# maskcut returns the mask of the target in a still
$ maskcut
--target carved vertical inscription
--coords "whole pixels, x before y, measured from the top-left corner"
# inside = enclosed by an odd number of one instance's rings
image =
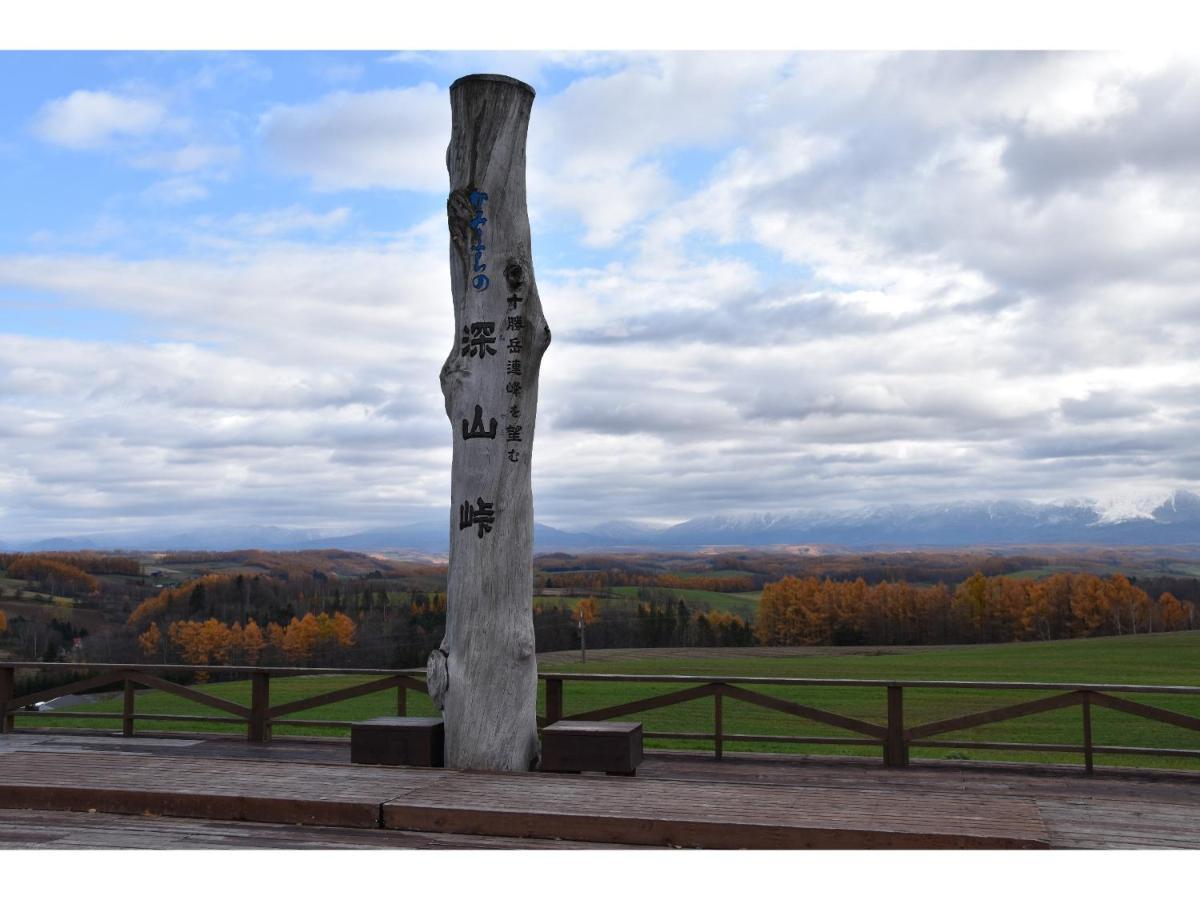
[[[429,657],[428,680],[431,696],[444,713],[447,766],[523,772],[537,764],[536,717],[537,680],[532,612],[533,511],[530,469],[540,363],[550,339],[533,276],[525,183],[525,142],[534,93],[528,85],[502,75],[472,75],[451,85],[452,129],[447,159],[450,181],[448,204],[451,280],[455,319],[455,344],[441,372],[441,384],[454,441],[451,488],[450,554],[446,635],[441,647]]]

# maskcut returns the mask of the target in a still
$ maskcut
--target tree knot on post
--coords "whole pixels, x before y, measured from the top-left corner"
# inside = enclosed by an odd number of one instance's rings
[[[520,262],[514,259],[510,259],[504,271],[506,282],[510,291],[519,291],[523,287],[525,280],[525,272],[524,268]]]
[[[462,258],[466,260],[469,237],[470,223],[473,216],[473,210],[470,198],[471,191],[465,187],[450,191],[447,201],[447,217],[450,236],[453,245],[459,252]]]
[[[427,661],[427,673],[426,677],[427,691],[431,700],[439,710],[444,710],[445,697],[448,692],[449,686],[448,652],[440,647],[432,651]]]

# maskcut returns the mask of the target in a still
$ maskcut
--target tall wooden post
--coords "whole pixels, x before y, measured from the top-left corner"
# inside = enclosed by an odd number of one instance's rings
[[[890,684],[887,688],[887,731],[884,746],[884,764],[892,768],[909,765],[909,749],[904,737],[903,700],[903,686]]]
[[[249,742],[260,743],[267,743],[270,739],[269,710],[270,705],[269,688],[270,679],[268,672],[257,670],[251,673],[251,711],[247,726],[247,738]]]
[[[534,279],[525,187],[525,143],[534,92],[530,86],[503,75],[471,75],[451,85],[452,130],[447,156],[450,184],[447,212],[450,235],[450,268],[455,320],[454,344],[441,372],[441,384],[453,436],[447,623],[445,639],[428,661],[429,695],[444,712],[445,758],[447,767],[521,771],[536,767],[539,751],[536,729],[537,680],[532,609],[533,517],[531,467],[540,362],[550,338]]]
[[[724,730],[723,717],[723,703],[724,685],[719,683],[714,686],[714,750],[716,760],[723,759]]]
[[[545,681],[546,691],[546,714],[545,718],[547,726],[562,719],[564,714],[563,693],[563,679],[559,678],[547,677]]]
[[[14,726],[14,719],[8,712],[8,706],[14,695],[15,689],[15,668],[10,666],[0,666],[0,734],[11,732]]]
[[[1081,704],[1083,731],[1083,742],[1085,769],[1087,775],[1094,775],[1094,764],[1091,707],[1091,692],[1083,690]]]
[[[135,683],[126,678],[123,685],[123,699],[122,732],[123,737],[134,737],[135,723]]]

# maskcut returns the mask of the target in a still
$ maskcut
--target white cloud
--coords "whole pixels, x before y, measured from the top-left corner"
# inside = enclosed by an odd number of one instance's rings
[[[133,164],[140,168],[152,168],[182,174],[218,167],[226,166],[238,159],[241,151],[237,146],[191,143],[184,146],[168,150],[161,150],[143,154],[133,159]]]
[[[662,155],[689,147],[713,147],[734,137],[741,126],[753,120],[761,105],[761,97],[785,58],[779,54],[723,54],[691,53],[660,55],[630,55],[628,65],[578,79],[562,92],[536,102],[529,133],[530,184],[537,213],[574,215],[584,224],[588,245],[610,246],[680,193],[662,164]]]
[[[309,104],[274,106],[260,118],[260,130],[266,148],[287,171],[310,178],[317,190],[385,188],[425,191],[446,191],[447,179],[444,160],[450,122],[449,102],[443,92],[428,82],[417,87],[356,93],[340,91]]]
[[[342,229],[351,219],[351,209],[343,206],[319,213],[294,204],[288,207],[256,213],[241,213],[228,220],[228,226],[240,233],[256,237],[266,238],[301,232],[329,233]]]
[[[537,170],[529,177],[529,191],[539,198],[531,213],[532,221],[551,221],[557,216],[567,215],[578,218],[585,227],[584,244],[595,247],[611,246],[624,236],[629,226],[646,218],[650,211],[662,208],[675,193],[671,181],[658,165],[644,164],[621,170],[595,171],[550,174]]]
[[[151,99],[116,95],[105,91],[76,90],[68,96],[47,102],[35,117],[33,128],[35,135],[47,142],[78,150],[103,147],[119,136],[139,136],[149,134],[163,124],[166,118],[166,111],[161,104]]]
[[[163,179],[152,183],[144,192],[145,196],[153,201],[170,206],[179,206],[206,198],[209,194],[209,188],[200,180],[194,177],[181,176]]]
[[[616,516],[670,521],[706,513],[1004,495],[1042,499],[1195,484],[1200,478],[1194,439],[1200,411],[1194,347],[1200,346],[1200,178],[1190,124],[1200,118],[1200,70],[1183,60],[1137,62],[1099,54],[820,54],[783,58],[694,54],[683,57],[620,56],[534,105],[529,178],[536,255],[551,233],[564,256],[538,262],[539,288],[554,339],[543,365],[535,479],[539,519],[569,526]],[[396,238],[368,241],[352,229],[370,214],[339,202],[242,211],[192,221],[203,254],[125,260],[99,255],[0,255],[0,289],[129,317],[163,340],[152,348],[28,337],[0,341],[0,481],[19,507],[60,517],[153,516],[146,493],[201,518],[251,514],[264,524],[411,522],[446,504],[449,437],[436,376],[453,337],[444,220],[438,214]],[[264,142],[280,161],[321,189],[379,186],[445,192],[442,158],[450,123],[446,96],[430,87],[329,95],[310,104],[275,107],[260,120]],[[591,248],[573,247],[563,234],[579,223]]]

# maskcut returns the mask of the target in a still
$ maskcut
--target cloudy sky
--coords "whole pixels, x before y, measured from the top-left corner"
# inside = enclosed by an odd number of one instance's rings
[[[529,198],[538,285],[555,339],[543,364],[533,483],[538,521],[571,529],[614,518],[666,523],[706,514],[981,499],[1126,498],[1200,484],[1200,56],[1023,53],[40,53],[0,52],[0,195],[0,539],[255,523],[339,532],[438,519],[447,513],[451,436],[436,377],[453,340],[444,212],[450,81],[466,72],[507,72],[537,88],[529,140]]]

